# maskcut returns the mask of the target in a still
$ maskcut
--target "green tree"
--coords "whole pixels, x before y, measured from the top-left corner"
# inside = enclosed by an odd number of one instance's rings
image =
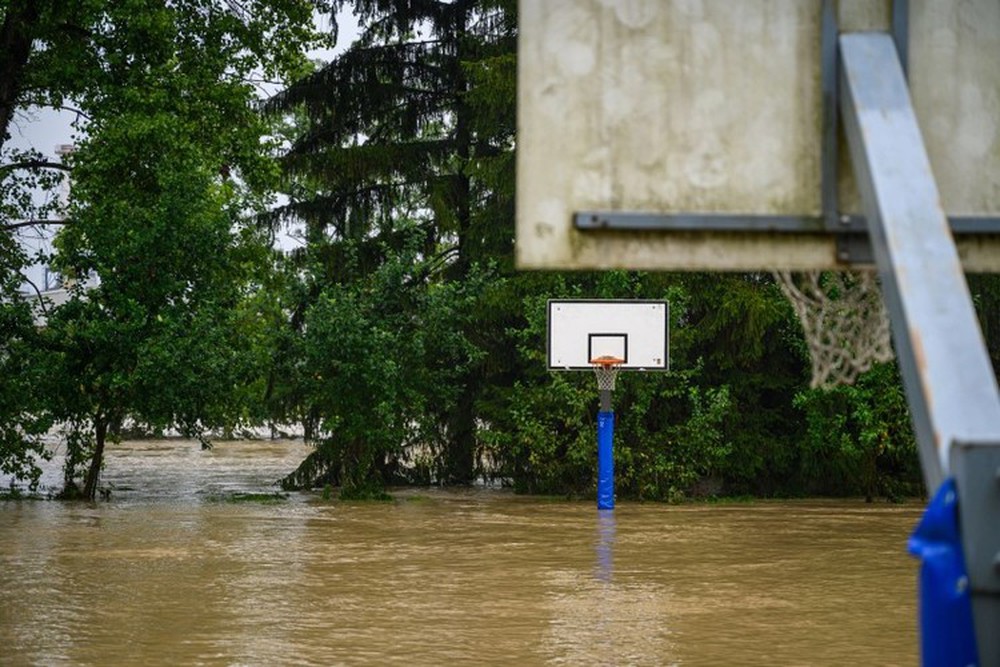
[[[21,281],[21,269],[25,260],[21,248],[9,237],[0,236],[0,331],[0,396],[0,472],[14,479],[28,480],[33,489],[37,484],[40,472],[36,464],[37,459],[46,455],[41,437],[51,424],[46,415],[38,409],[40,375],[38,366],[32,363],[37,343],[37,335],[29,303],[18,295],[17,290]]]
[[[509,262],[512,237],[513,64],[515,45],[514,3],[484,0],[430,1],[423,2],[360,0],[351,3],[363,28],[358,42],[328,65],[274,97],[268,106],[276,112],[304,111],[308,123],[285,157],[284,165],[291,182],[290,203],[275,217],[304,223],[308,245],[303,255],[308,274],[291,322],[301,326],[325,289],[348,286],[391,260],[415,226],[421,233],[418,280],[428,285],[466,281],[498,256]],[[436,468],[439,481],[466,483],[476,475],[477,399],[485,387],[482,366],[464,363],[465,355],[441,344],[434,359],[464,369],[455,401],[431,405],[445,439]],[[481,328],[472,317],[460,330],[463,340],[478,346]],[[287,388],[282,396],[301,395],[301,389]]]
[[[793,492],[800,458],[804,425],[801,414],[793,406],[794,397],[807,386],[808,357],[800,326],[792,309],[768,274],[690,274],[684,278],[688,297],[684,318],[686,326],[678,329],[673,339],[672,352],[686,355],[689,363],[699,365],[701,370],[694,380],[701,391],[706,392],[723,386],[727,388],[729,405],[722,427],[730,452],[720,473],[729,492],[773,495]]]
[[[50,162],[37,152],[13,149],[9,144],[17,116],[38,108],[64,109],[76,113],[80,125],[113,111],[110,99],[138,95],[173,94],[190,95],[190,84],[213,85],[224,81],[245,86],[301,75],[306,69],[302,48],[318,41],[312,25],[312,11],[329,9],[323,0],[248,0],[238,3],[221,0],[127,0],[112,2],[105,0],[0,0],[0,233],[8,236],[25,225],[48,219],[53,207],[31,207],[29,193],[38,188],[51,189],[59,184],[58,172],[69,169],[64,164]],[[153,91],[157,69],[161,75],[172,62],[188,81],[187,92],[176,86]],[[194,68],[187,58],[201,59]]]
[[[967,276],[968,284],[995,373],[1000,372],[1000,277],[994,274],[972,274]]]
[[[319,417],[312,439],[318,447],[283,484],[290,489],[328,484],[340,485],[342,498],[380,497],[385,484],[400,481],[430,481],[437,449],[444,443],[436,413],[456,403],[461,386],[457,381],[477,359],[477,351],[461,336],[469,303],[476,297],[478,279],[471,276],[467,281],[429,284],[415,279],[423,272],[420,258],[422,231],[415,226],[402,249],[383,262],[379,268],[348,284],[326,286],[307,313],[296,357],[308,372],[301,378],[306,411]]]
[[[861,494],[870,502],[876,495],[892,498],[922,495],[921,471],[905,396],[896,363],[879,364],[860,376],[854,385],[842,385],[829,390],[810,389],[796,396],[795,405],[804,413],[807,426],[802,449],[801,487],[804,492],[837,495]]]
[[[11,47],[0,55],[0,70],[8,75],[0,86],[0,122],[6,139],[14,110],[32,105],[60,106],[72,103],[84,118],[73,159],[73,194],[65,227],[58,239],[57,267],[77,283],[71,301],[50,313],[32,361],[44,369],[46,402],[32,406],[31,414],[47,413],[67,427],[66,489],[71,493],[80,477],[82,497],[94,498],[106,444],[126,419],[157,426],[174,425],[191,434],[232,420],[242,409],[232,401],[251,372],[240,345],[252,321],[239,306],[254,288],[250,279],[265,254],[245,220],[267,202],[260,195],[275,173],[262,138],[268,129],[254,109],[255,81],[299,76],[305,69],[304,47],[313,42],[312,11],[326,4],[304,0],[252,0],[238,4],[208,0],[52,3],[11,1],[2,3],[1,42]],[[36,173],[53,165],[22,162],[6,166],[0,175]],[[1,232],[8,237],[22,223],[5,220]],[[83,289],[92,277],[97,287]]]

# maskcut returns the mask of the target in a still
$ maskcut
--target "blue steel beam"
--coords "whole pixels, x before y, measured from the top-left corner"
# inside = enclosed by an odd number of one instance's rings
[[[841,113],[889,315],[928,490],[933,494],[951,474],[955,479],[969,579],[981,665],[1000,665],[1000,611],[1000,530],[995,529],[1000,516],[1000,395],[913,108],[904,74],[892,37],[882,33],[856,33],[840,35]]]

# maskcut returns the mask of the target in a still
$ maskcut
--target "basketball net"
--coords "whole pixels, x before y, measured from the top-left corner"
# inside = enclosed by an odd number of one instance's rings
[[[784,294],[792,304],[803,328],[811,359],[812,374],[811,387],[828,389],[838,385],[851,384],[876,362],[885,362],[895,358],[891,343],[889,320],[875,273],[871,271],[834,272],[828,271],[785,272],[773,273]]]
[[[601,356],[590,361],[596,374],[599,391],[614,391],[616,379],[620,365],[624,363],[624,360],[616,357],[608,356]]]

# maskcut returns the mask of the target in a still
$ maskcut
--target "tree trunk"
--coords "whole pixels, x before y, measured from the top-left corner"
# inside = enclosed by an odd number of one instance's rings
[[[95,436],[95,447],[85,480],[84,488],[82,492],[82,499],[87,500],[94,500],[96,496],[98,482],[103,462],[103,455],[108,429],[108,420],[100,416],[95,418],[94,422]]]
[[[475,380],[471,377],[467,377],[464,382],[464,390],[457,403],[449,421],[449,436],[444,455],[444,483],[449,484],[467,485],[474,481],[475,471],[475,448],[476,440],[475,417]]]
[[[9,126],[21,95],[25,69],[31,52],[31,47],[39,18],[38,2],[34,0],[14,0],[7,9],[0,31],[0,147],[8,140]]]
[[[455,107],[455,137],[459,171],[455,176],[454,202],[457,225],[457,235],[458,255],[453,267],[455,279],[461,281],[466,280],[472,266],[475,252],[472,236],[472,182],[466,171],[472,152],[471,112],[464,100],[468,85],[461,67],[465,37],[470,15],[470,7],[466,4],[459,8],[460,15],[456,22],[457,30],[458,55],[455,73],[455,86],[457,93]],[[463,389],[448,423],[448,440],[444,454],[444,482],[450,484],[471,484],[475,474],[476,421],[475,404],[479,388],[478,375],[473,369],[460,380]]]

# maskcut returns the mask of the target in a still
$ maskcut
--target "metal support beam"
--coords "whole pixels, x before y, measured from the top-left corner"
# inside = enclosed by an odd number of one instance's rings
[[[840,224],[838,197],[838,142],[837,55],[837,38],[839,32],[833,4],[833,0],[824,0],[822,7],[821,30],[821,79],[823,119],[821,165],[821,203],[824,222],[827,230],[833,232]],[[842,249],[838,249],[839,254],[843,254]]]
[[[996,527],[1000,514],[1000,491],[996,477],[1000,464],[1000,395],[913,108],[901,63],[891,36],[877,33],[842,34],[839,39],[841,62],[841,113],[891,323],[897,354],[915,428],[925,480],[931,493],[951,474],[957,485],[963,547],[967,561],[981,664],[1000,665],[1000,647],[995,624],[1000,616],[1000,576],[996,570],[1000,538]]]
[[[683,232],[705,233],[734,232],[753,234],[803,235],[828,236],[836,239],[837,261],[845,266],[871,266],[874,261],[868,238],[868,226],[864,216],[839,214],[832,208],[834,215],[813,216],[704,213],[656,213],[601,210],[575,212],[573,225],[580,231],[608,230],[613,231]],[[978,236],[1000,238],[1000,218],[985,216],[951,216],[948,221],[952,234],[968,238]],[[831,219],[836,221],[831,228]]]
[[[829,232],[838,235],[868,235],[868,226],[863,216],[837,214],[837,226],[831,231],[825,223],[826,217],[803,215],[736,214],[718,213],[659,213],[604,210],[580,211],[574,214],[574,226],[580,230],[674,231],[705,231],[709,232],[732,231],[755,233],[825,234]],[[984,216],[950,216],[947,222],[953,234],[965,236],[1000,236],[1000,217]]]
[[[971,592],[972,608],[981,665],[1000,665],[1000,441],[994,440],[990,442],[954,442],[951,450],[952,474],[958,487],[959,520]]]
[[[842,73],[842,111],[852,159],[869,225],[869,234],[880,273],[916,427],[928,488],[933,491],[943,480],[949,468],[949,449],[953,441],[978,442],[1000,440],[1000,395],[941,201],[891,37],[876,32],[841,35]]]

